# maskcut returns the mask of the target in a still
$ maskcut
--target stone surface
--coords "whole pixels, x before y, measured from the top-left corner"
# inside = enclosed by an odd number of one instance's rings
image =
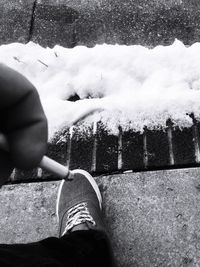
[[[148,46],[164,45],[171,44],[176,38],[182,41],[186,44],[191,44],[200,40],[200,5],[198,0],[189,1],[185,0],[151,0],[153,1],[145,0],[94,0],[81,1],[79,0],[38,0],[35,12],[35,24],[33,34],[33,40],[37,41],[45,45],[53,46],[55,44],[62,44],[71,47],[78,45],[94,46],[96,44],[108,43],[111,44],[138,44]]]
[[[57,223],[55,211],[56,195],[58,183],[54,182],[48,183],[44,182],[42,183],[23,184],[15,185],[11,185],[2,187],[0,191],[0,206],[1,210],[0,229],[0,242],[5,243],[28,242],[32,240],[38,240],[50,236],[55,236],[57,233]]]
[[[26,42],[30,40],[37,42],[44,46],[52,46],[59,44],[68,47],[73,47],[76,45],[94,46],[96,44],[108,43],[109,44],[138,44],[147,46],[166,45],[171,44],[176,38],[188,45],[200,40],[200,4],[198,0],[189,1],[185,0],[154,0],[150,1],[146,0],[100,0],[89,0],[85,1],[75,0],[37,0],[9,0],[11,1],[3,0],[0,3],[0,43],[19,42]]]
[[[32,13],[34,2],[34,0],[1,0],[0,3],[0,44],[5,44],[13,42],[20,42],[24,43],[28,41],[29,40],[29,36],[31,25]]]
[[[147,130],[146,133],[147,139],[147,143],[148,163],[148,167],[153,167],[151,168],[160,167],[164,168],[163,167],[163,166],[167,167],[169,164],[169,158],[170,160],[169,151],[169,146],[168,142],[167,133],[166,131],[158,130],[157,131],[153,130]]]
[[[67,47],[73,47],[75,42],[75,31],[73,23],[77,18],[78,14],[77,11],[69,7],[65,4],[58,1],[54,1],[51,5],[47,0],[43,1],[38,1],[36,6],[35,11],[34,25],[31,38],[32,41],[37,42],[42,45],[51,47],[55,45],[61,45]]]
[[[67,166],[71,169],[75,169],[79,168],[84,169],[96,175],[101,174],[110,174],[133,170],[134,172],[138,171],[188,167],[194,167],[199,166],[200,158],[199,142],[200,144],[199,133],[200,129],[198,125],[191,126],[193,127],[180,129],[175,127],[171,129],[170,135],[168,129],[162,130],[151,130],[145,129],[143,133],[136,132],[129,130],[124,132],[119,128],[118,136],[110,134],[103,123],[98,123],[97,132],[93,133],[93,127],[87,127],[82,131],[80,126],[73,127],[73,130],[66,129],[59,132],[48,146],[47,156],[48,156],[61,164]],[[12,176],[12,180],[19,181],[38,180],[56,180],[57,177],[48,172],[36,169],[32,171],[25,171],[17,170]]]
[[[139,173],[97,177],[96,179],[100,187],[103,197],[104,214],[118,265],[118,267],[130,267],[134,266],[143,267],[190,266],[200,266],[200,182],[199,178],[200,172],[200,168],[192,169],[185,169],[150,172],[143,172]],[[52,235],[57,236],[57,226],[55,212],[55,204],[57,191],[59,182],[44,182],[30,184],[10,185],[2,187],[0,191],[0,206],[1,210],[0,229],[0,242],[5,243],[28,242],[37,240]]]
[[[200,220],[199,206],[200,202],[199,179],[200,169],[184,169],[182,170],[161,171],[130,174],[120,176],[104,177],[100,178],[100,183],[104,192],[104,206],[107,224],[109,229],[116,257],[120,267],[130,267],[134,266],[149,267],[160,266],[164,267],[169,266],[200,266],[200,260],[199,240]]]
[[[14,180],[16,181],[18,180],[22,182],[23,181],[25,181],[29,180],[29,181],[34,179],[38,179],[38,172],[36,167],[35,169],[29,170],[31,171],[26,171],[18,169],[15,170],[14,176]]]
[[[123,169],[126,170],[139,170],[144,169],[144,159],[143,161],[144,156],[143,141],[143,136],[141,133],[130,130],[130,131],[123,132],[122,139],[122,151]]]
[[[185,128],[182,130],[178,129],[174,129],[172,133],[173,139],[173,150],[175,162],[175,165],[179,165],[192,164],[195,162],[195,153],[194,138],[192,128]]]
[[[98,123],[97,132],[97,139],[96,160],[96,171],[97,173],[114,172],[118,170],[118,136],[109,134],[102,123]]]
[[[77,127],[75,127],[72,135],[71,146],[70,160],[70,164],[69,165],[70,169],[74,169],[81,168],[87,171],[91,171],[92,169],[92,161],[93,153],[94,141],[94,137],[92,134],[92,128],[86,129],[88,130],[83,132],[82,133],[81,128]]]

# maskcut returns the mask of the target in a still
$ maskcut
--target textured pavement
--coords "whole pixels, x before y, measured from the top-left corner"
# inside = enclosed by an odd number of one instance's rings
[[[170,170],[150,172],[131,173],[127,174],[97,177],[96,179],[100,187],[103,197],[104,215],[110,235],[118,265],[122,267],[129,267],[136,266],[140,267],[175,266],[200,266],[200,171],[199,167],[192,169]],[[59,182],[44,182],[39,183],[12,185],[4,186],[0,192],[0,206],[1,210],[0,229],[0,242],[5,243],[28,242],[38,240],[50,235],[57,236],[57,227],[55,211],[55,205],[57,190]]]
[[[31,40],[39,43],[44,46],[53,46],[57,44],[69,47],[73,47],[77,45],[85,45],[90,47],[95,45],[104,43],[113,44],[138,44],[147,46],[166,45],[173,43],[175,38],[179,39],[188,45],[200,40],[200,4],[199,0],[173,0],[169,1],[163,0],[145,0],[141,1],[135,0],[103,0],[99,1],[89,0],[85,1],[73,0],[8,0],[2,0],[0,3],[0,44],[11,42],[26,42]]]
[[[13,42],[20,42],[25,43],[29,41],[30,39],[30,32],[32,27],[31,23],[32,23],[34,0],[1,0],[0,3],[0,44],[5,44]]]

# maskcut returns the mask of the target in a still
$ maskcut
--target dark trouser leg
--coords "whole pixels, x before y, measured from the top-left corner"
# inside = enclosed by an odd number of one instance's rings
[[[0,245],[0,266],[3,267],[17,267],[50,266],[55,267],[59,266],[76,267],[82,266],[93,267],[108,267],[112,266],[112,258],[110,246],[109,242],[105,233],[93,230],[87,230],[83,231],[76,231],[64,236],[60,238],[51,237],[38,242],[26,244]]]

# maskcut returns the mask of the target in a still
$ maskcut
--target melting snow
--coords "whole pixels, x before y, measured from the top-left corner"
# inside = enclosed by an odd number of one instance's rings
[[[189,47],[184,46],[180,41],[176,40],[171,46],[158,46],[152,49],[137,45],[133,46],[111,45],[98,45],[93,48],[79,46],[72,49],[56,46],[52,49],[43,47],[31,42],[25,45],[17,43],[0,46],[0,53],[1,61],[26,76],[36,87],[40,95],[43,106],[49,121],[49,127],[50,137],[64,125],[68,125],[81,115],[89,110],[98,108],[102,110],[86,118],[84,124],[88,124],[101,119],[107,126],[110,131],[116,132],[119,124],[124,128],[130,127],[140,131],[146,126],[150,128],[155,127],[165,127],[167,118],[171,118],[180,127],[191,126],[191,118],[185,114],[194,112],[196,117],[200,119],[200,43],[196,43]],[[75,102],[67,101],[68,97],[78,95],[81,99]]]

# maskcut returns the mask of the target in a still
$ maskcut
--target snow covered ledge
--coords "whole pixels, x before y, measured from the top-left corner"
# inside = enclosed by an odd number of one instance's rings
[[[0,54],[2,62],[22,73],[35,85],[40,95],[49,123],[49,156],[72,168],[80,167],[94,173],[110,173],[131,170],[135,171],[156,168],[161,168],[191,166],[197,166],[200,160],[199,143],[199,129],[200,107],[199,103],[200,81],[200,46],[199,42],[187,48],[181,41],[176,40],[172,46],[160,46],[150,49],[140,46],[100,45],[90,48],[79,46],[72,49],[56,46],[52,49],[42,47],[31,42],[26,45],[16,43],[0,46]],[[17,171],[14,175],[14,179],[39,178],[48,180],[48,176],[40,170],[36,170],[31,173],[23,174]],[[76,119],[93,109],[98,111],[83,120],[76,126],[69,127]]]

